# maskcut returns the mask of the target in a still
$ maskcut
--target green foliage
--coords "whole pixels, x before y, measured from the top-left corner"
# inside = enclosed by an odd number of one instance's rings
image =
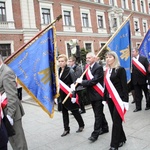
[[[81,60],[84,66],[86,63],[86,55],[88,52],[89,51],[85,50],[85,48],[81,48],[80,50],[80,54]]]

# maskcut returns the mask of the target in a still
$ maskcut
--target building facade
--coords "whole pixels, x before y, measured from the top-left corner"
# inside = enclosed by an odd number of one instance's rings
[[[62,19],[55,23],[56,30],[57,48],[58,53],[64,53],[70,56],[71,54],[71,46],[75,44],[79,45],[81,50],[83,48],[89,51],[97,53],[100,49],[120,26],[125,19],[133,12],[133,14],[130,18],[131,35],[132,47],[138,46],[141,42],[144,36],[149,28],[150,22],[150,0],[0,0],[0,53],[5,57],[7,57],[19,49],[22,45],[26,43],[40,31],[53,21],[62,13]]]

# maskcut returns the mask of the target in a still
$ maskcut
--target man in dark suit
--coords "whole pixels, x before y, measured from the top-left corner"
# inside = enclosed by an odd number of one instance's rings
[[[82,74],[82,68],[77,64],[76,63],[76,58],[72,56],[70,57],[69,58],[68,63],[69,61],[69,66],[74,70],[74,74],[76,78],[76,79],[80,77]],[[83,101],[84,98],[82,93],[85,88],[82,87],[84,86],[78,86],[76,89],[76,91],[79,97],[80,109],[82,110],[80,112],[81,114],[86,113],[86,112]]]
[[[142,93],[143,91],[146,99],[146,106],[145,110],[149,110],[150,108],[150,100],[148,96],[147,81],[149,74],[148,69],[149,63],[146,57],[141,56],[140,57],[139,52],[137,48],[133,48],[132,53],[133,58],[132,63],[132,82],[134,87],[135,95],[135,99],[136,109],[133,111],[136,112],[142,110],[142,104],[141,104],[143,96]]]
[[[86,59],[87,65],[91,65],[90,66],[92,77],[91,79],[88,79],[87,75],[86,75],[84,80],[83,80],[80,78],[78,78],[76,82],[82,85],[87,88],[87,96],[91,102],[92,107],[94,112],[95,120],[94,126],[94,130],[91,135],[88,139],[93,142],[97,140],[99,135],[105,133],[107,133],[109,131],[108,126],[108,124],[105,118],[105,116],[103,112],[103,106],[102,102],[103,98],[94,87],[98,84],[100,84],[102,87],[103,85],[104,76],[103,67],[99,65],[96,61],[96,58],[94,53],[91,52],[86,55]]]
[[[13,127],[14,129],[16,134],[13,136],[9,137],[9,141],[13,149],[14,150],[28,150],[26,141],[24,133],[22,126],[22,119],[21,121],[23,114],[24,116],[24,111],[21,103],[18,98],[17,92],[16,81],[16,77],[13,71],[7,65],[3,63],[2,57],[0,55],[0,92],[2,95],[2,97],[5,92],[6,96],[6,97],[8,101],[7,105],[4,109],[4,113],[7,117],[10,123]]]

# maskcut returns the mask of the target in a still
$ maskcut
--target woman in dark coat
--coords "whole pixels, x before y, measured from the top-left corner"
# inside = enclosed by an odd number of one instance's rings
[[[82,131],[84,128],[84,123],[80,113],[79,112],[79,105],[76,103],[75,98],[72,98],[71,100],[70,96],[63,105],[62,103],[62,114],[63,118],[64,130],[63,134],[61,135],[62,137],[65,136],[70,133],[69,120],[69,115],[68,110],[70,110],[77,121],[79,126],[79,129],[75,132],[82,132]],[[62,54],[61,56],[60,54],[58,58],[59,66],[60,67],[58,73],[59,73],[59,77],[60,81],[64,83],[66,86],[70,87],[70,86],[76,79],[74,75],[74,73],[72,69],[69,69],[71,68],[67,66],[67,59],[66,55]],[[64,90],[64,87],[63,89],[61,85],[60,88],[60,97],[61,101],[63,101],[67,95]]]
[[[112,129],[111,142],[110,146],[111,146],[109,150],[118,150],[118,147],[121,147],[126,141],[126,137],[123,129],[122,122],[124,119],[125,110],[128,110],[129,105],[128,102],[128,91],[126,74],[125,70],[122,66],[121,68],[118,57],[116,53],[112,51],[109,51],[106,55],[106,63],[107,67],[105,79],[105,83],[104,100],[107,101],[111,116],[113,122]]]

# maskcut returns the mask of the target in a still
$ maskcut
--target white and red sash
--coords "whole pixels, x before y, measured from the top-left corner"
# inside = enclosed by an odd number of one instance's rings
[[[3,117],[3,109],[6,107],[7,103],[6,93],[5,92],[2,96],[0,93],[0,121]]]
[[[110,79],[110,74],[108,70],[106,71],[106,75],[104,79],[105,85],[110,95],[112,100],[113,100],[115,106],[119,114],[123,121],[124,121],[124,116],[126,112],[125,108],[124,108],[122,99],[120,97],[116,89],[112,83]]]
[[[6,95],[5,91],[1,96],[1,106],[3,110],[6,106],[8,102],[8,100],[6,96]]]
[[[103,86],[99,83],[98,83],[92,87],[103,97],[104,95],[104,90]],[[92,74],[90,69],[89,68],[86,72],[86,78],[89,80],[93,79],[94,77]],[[86,69],[88,67],[86,64]]]
[[[133,57],[132,60],[132,62],[137,69],[144,75],[146,76],[147,72],[146,74],[146,69],[145,68],[137,59]]]
[[[70,93],[69,97],[72,98],[72,95],[71,88],[67,86],[64,82],[59,79],[59,81],[60,89],[67,95]],[[79,104],[78,97],[77,93],[76,96],[76,103]]]

